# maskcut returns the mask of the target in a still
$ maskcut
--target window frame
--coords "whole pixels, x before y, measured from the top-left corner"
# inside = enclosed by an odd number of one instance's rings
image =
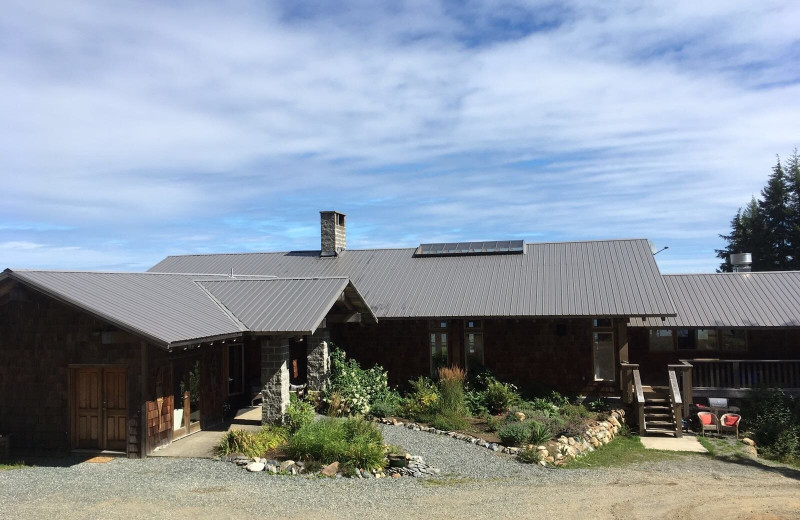
[[[470,357],[468,349],[469,349],[469,342],[468,338],[470,334],[481,337],[480,360],[480,364],[485,367],[485,342],[484,323],[482,319],[464,319],[464,346],[464,365],[468,372],[469,368],[469,361]],[[469,327],[471,323],[473,326]]]
[[[592,364],[593,380],[596,383],[614,383],[618,380],[617,373],[617,361],[616,334],[614,328],[614,322],[612,318],[593,318],[591,322],[591,334]],[[612,379],[602,379],[597,377],[597,352],[595,346],[596,341],[595,336],[601,334],[610,334],[611,338],[610,343],[611,343],[612,367],[611,373]],[[607,320],[608,324],[604,324]]]
[[[442,348],[442,338],[444,338],[444,347],[446,358],[443,366],[448,366],[450,359],[450,348],[449,325],[448,320],[430,320],[428,324],[428,345],[429,371],[431,377],[435,377],[434,370],[434,358],[435,346],[438,345],[440,355]]]

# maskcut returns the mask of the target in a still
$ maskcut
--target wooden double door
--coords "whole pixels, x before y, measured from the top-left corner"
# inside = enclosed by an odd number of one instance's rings
[[[126,451],[127,411],[127,376],[125,368],[113,367],[80,367],[72,369],[73,382],[72,409],[72,444],[74,448],[122,451]]]

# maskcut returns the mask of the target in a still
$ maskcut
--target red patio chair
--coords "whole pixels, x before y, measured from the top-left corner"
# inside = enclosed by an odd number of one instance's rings
[[[726,413],[721,416],[719,425],[721,431],[735,431],[736,438],[738,441],[738,429],[741,418],[741,416],[737,414],[731,413]]]
[[[720,421],[718,417],[714,414],[710,412],[702,411],[696,413],[700,421],[701,431],[702,435],[705,436],[705,431],[711,431],[719,433],[720,429],[719,430]]]

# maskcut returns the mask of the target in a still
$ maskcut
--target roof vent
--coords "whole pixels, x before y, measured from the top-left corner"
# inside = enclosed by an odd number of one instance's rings
[[[738,253],[736,254],[730,254],[729,260],[733,267],[733,272],[751,272],[752,268],[752,253]]]
[[[420,244],[414,254],[415,257],[448,256],[485,255],[504,254],[524,254],[524,240],[508,240],[506,241],[495,241],[473,242]]]

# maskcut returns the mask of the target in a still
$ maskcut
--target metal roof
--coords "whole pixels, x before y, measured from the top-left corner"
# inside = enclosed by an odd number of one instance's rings
[[[0,274],[0,280],[9,277],[31,286],[62,301],[85,310],[109,322],[162,346],[188,343],[197,340],[239,335],[243,332],[268,333],[294,332],[312,334],[345,290],[357,301],[360,297],[347,278],[323,279],[235,279],[214,275],[15,270],[7,270]],[[236,311],[241,312],[243,317],[237,317]]]
[[[313,333],[319,326],[334,304],[351,284],[348,278],[343,277],[327,278],[241,280],[237,279],[201,281],[197,282],[206,289],[250,331],[267,331],[279,333]]]
[[[800,327],[800,271],[783,272],[720,273],[712,274],[663,275],[677,309],[677,316],[665,320],[650,318],[632,318],[629,323],[633,327],[648,327],[652,328],[677,327]]]
[[[369,306],[379,318],[450,317],[579,316],[673,316],[675,311],[646,239],[620,240],[526,244],[525,254],[478,256],[414,257],[415,248],[399,249],[345,250],[336,258],[321,257],[319,251],[171,256],[151,268],[150,272],[194,272],[231,273],[248,275],[349,277],[360,291]]]

